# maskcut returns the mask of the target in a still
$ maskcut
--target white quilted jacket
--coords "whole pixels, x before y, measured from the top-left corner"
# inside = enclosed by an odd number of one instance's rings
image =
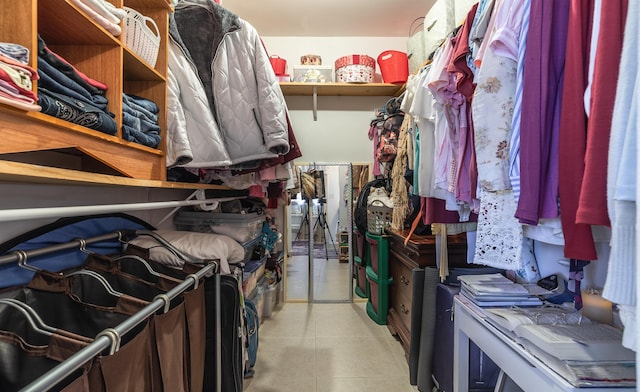
[[[167,111],[168,129],[167,136],[166,157],[167,167],[179,166],[197,168],[226,166],[231,164],[231,160],[225,146],[224,141],[217,124],[210,109],[203,86],[197,75],[193,66],[185,56],[181,48],[173,40],[169,40],[168,100]]]
[[[186,59],[190,59],[207,97],[213,117],[218,126],[231,165],[276,157],[289,151],[287,112],[285,101],[257,31],[247,22],[209,0],[185,0],[177,4],[175,11],[175,23],[171,32],[172,38],[181,49]],[[222,162],[227,157],[217,158]],[[208,120],[208,114],[201,114]],[[187,127],[188,134],[191,129]]]

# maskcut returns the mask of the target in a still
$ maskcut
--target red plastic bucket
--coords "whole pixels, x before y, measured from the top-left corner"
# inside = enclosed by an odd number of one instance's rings
[[[406,53],[392,50],[381,52],[377,59],[382,76],[384,82],[395,84],[404,83],[407,81],[409,72],[408,67],[408,58]]]
[[[286,60],[283,59],[278,56],[274,55],[270,56],[270,62],[273,68],[276,75],[283,75],[285,74],[286,66]]]

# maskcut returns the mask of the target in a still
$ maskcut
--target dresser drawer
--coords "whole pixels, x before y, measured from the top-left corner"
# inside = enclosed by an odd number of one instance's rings
[[[393,262],[391,265],[391,273],[393,290],[394,296],[397,292],[398,295],[404,295],[405,297],[410,299],[412,296],[412,270],[408,268],[403,264],[399,262]]]
[[[393,307],[396,312],[406,329],[409,333],[411,329],[411,307],[412,299],[411,295],[406,295],[406,291],[402,286],[404,285],[399,285],[394,282],[391,287],[392,294],[391,292]],[[411,289],[409,286],[409,294],[411,293]]]

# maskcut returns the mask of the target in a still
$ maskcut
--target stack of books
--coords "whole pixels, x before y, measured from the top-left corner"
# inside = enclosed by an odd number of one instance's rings
[[[523,285],[512,281],[497,272],[496,274],[464,275],[459,276],[458,279],[461,283],[461,287],[460,294],[463,295],[478,306],[483,307],[516,306],[538,306],[542,305],[542,301],[528,289]]]

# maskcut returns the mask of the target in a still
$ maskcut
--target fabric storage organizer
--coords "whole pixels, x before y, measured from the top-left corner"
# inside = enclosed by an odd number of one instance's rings
[[[11,355],[28,355],[22,359],[2,357],[12,362],[9,377],[2,380],[3,390],[46,390],[65,387],[69,390],[86,390],[97,382],[106,390],[149,390],[163,388],[170,390],[188,383],[196,389],[202,389],[204,372],[221,375],[221,351],[218,345],[206,347],[216,351],[209,366],[218,366],[216,371],[205,364],[205,322],[204,305],[206,285],[210,282],[214,291],[219,294],[219,264],[215,262],[197,265],[186,261],[183,270],[174,269],[130,255],[118,254],[127,238],[154,233],[135,220],[109,216],[94,216],[83,219],[50,224],[31,231],[1,245],[0,267],[3,271],[2,296],[3,329],[10,328],[16,334],[29,331],[25,338],[30,342],[44,339],[49,350],[59,347],[62,351],[46,353],[39,347],[36,353],[25,346],[21,348],[3,338],[3,353],[12,345]],[[127,267],[146,267],[99,272],[85,263],[91,258],[117,263],[120,256],[131,259],[134,263],[126,263]],[[155,355],[168,354],[177,367],[170,372],[166,368],[151,367]],[[152,288],[149,273],[153,270],[156,278],[171,284],[164,289],[159,286]],[[195,347],[182,338],[188,330],[202,356],[193,357]],[[128,305],[108,312],[108,302]],[[186,363],[201,366],[200,378],[193,378],[195,369]],[[112,290],[111,282],[120,282],[118,291],[96,290],[101,287]],[[187,307],[197,310],[199,323],[193,321],[194,312],[186,311]],[[175,250],[171,244],[160,241],[159,245]],[[75,234],[81,230],[87,238],[76,238]],[[159,351],[146,351],[152,343]],[[218,323],[221,318],[219,313],[211,319]],[[208,325],[213,330],[221,330],[219,325]],[[219,312],[218,308],[212,307],[207,313]],[[180,327],[175,323],[181,319]]]

